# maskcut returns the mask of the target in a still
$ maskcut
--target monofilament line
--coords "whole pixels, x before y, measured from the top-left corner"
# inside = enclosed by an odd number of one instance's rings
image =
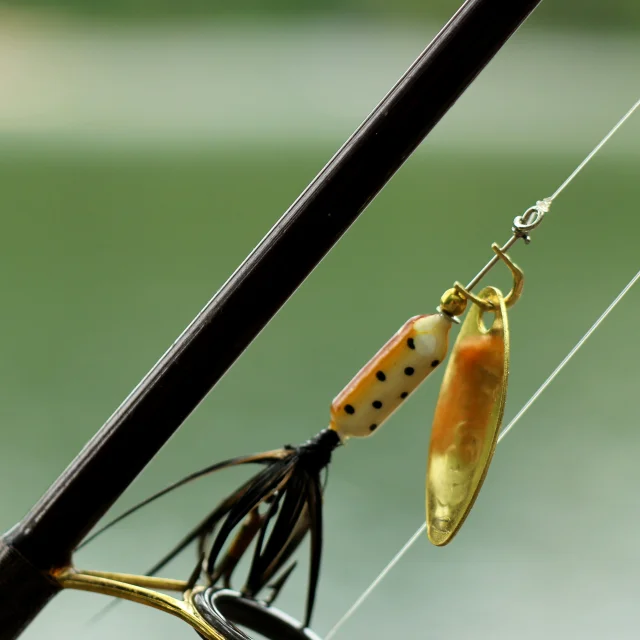
[[[537,202],[535,206],[529,208],[523,215],[514,218],[513,234],[501,248],[504,253],[520,238],[524,238],[525,242],[529,242],[529,232],[538,226],[556,198],[572,181],[587,164],[602,148],[640,106],[640,98],[602,139],[557,189],[552,195]],[[471,291],[501,259],[496,255],[486,264],[466,286],[466,291]]]
[[[354,603],[350,608],[325,636],[325,640],[330,640],[344,623],[348,620],[368,597],[370,594],[394,567],[403,556],[424,532],[426,528],[426,522],[418,529],[397,553],[394,557],[385,567],[376,578]]]
[[[580,339],[567,355],[554,370],[499,435],[497,442],[500,443],[533,404],[546,389],[590,337],[620,302],[640,277],[639,270],[601,315]],[[426,523],[423,523],[356,601],[326,635],[324,640],[330,640],[343,625],[349,619],[368,597],[371,593],[426,530]]]
[[[639,99],[620,120],[616,124],[608,133],[585,158],[551,196],[550,196],[544,200],[550,204],[578,174],[586,165],[600,150],[618,130],[631,116],[640,106],[640,99]]]
[[[499,435],[497,440],[498,444],[509,432],[530,407],[546,389],[560,372],[617,305],[640,277],[640,270],[619,294],[561,362],[545,381],[531,397],[506,427],[502,431]]]

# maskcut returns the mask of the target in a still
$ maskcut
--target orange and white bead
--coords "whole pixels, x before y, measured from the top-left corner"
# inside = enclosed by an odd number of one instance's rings
[[[343,441],[352,437],[366,437],[376,431],[443,360],[447,354],[449,333],[454,320],[449,314],[441,313],[416,316],[407,321],[399,330],[358,373],[332,403],[330,428],[336,431]]]

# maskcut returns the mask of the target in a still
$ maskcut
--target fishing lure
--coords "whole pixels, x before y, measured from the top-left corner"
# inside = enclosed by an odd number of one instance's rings
[[[140,503],[94,533],[83,545],[146,505],[193,480],[224,469],[251,464],[263,467],[233,492],[143,576],[62,569],[56,577],[63,587],[97,591],[164,609],[188,622],[206,639],[247,637],[218,613],[227,606],[238,620],[266,636],[266,629],[278,630],[273,637],[314,638],[309,628],[314,606],[322,556],[322,473],[327,471],[333,451],[351,438],[365,438],[376,432],[446,357],[450,331],[471,302],[472,307],[456,342],[437,406],[432,438],[427,485],[427,514],[430,540],[439,545],[449,540],[463,522],[481,486],[493,452],[505,398],[508,367],[509,339],[506,309],[515,303],[522,292],[523,274],[504,251],[519,238],[528,239],[527,232],[540,222],[529,214],[516,220],[513,238],[501,249],[494,244],[495,257],[466,288],[457,283],[443,294],[436,314],[412,316],[353,378],[331,404],[329,426],[305,443],[223,461],[187,476]],[[271,606],[296,564],[288,562],[308,533],[310,541],[310,561],[305,614],[301,625]],[[198,562],[188,580],[176,581],[154,576],[187,547],[196,543]],[[513,273],[514,287],[505,298],[497,288],[487,287],[476,296],[470,291],[499,260],[505,263]],[[242,589],[233,592],[232,579],[239,562],[253,546],[249,567]],[[156,589],[183,592],[182,600],[158,593]],[[486,328],[482,319],[488,311],[494,314],[493,324]],[[255,619],[263,620],[257,627],[251,625]],[[261,596],[270,587],[271,594]]]

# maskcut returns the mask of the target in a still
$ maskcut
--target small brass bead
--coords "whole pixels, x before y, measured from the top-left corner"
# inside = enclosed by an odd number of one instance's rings
[[[440,305],[441,310],[451,316],[458,316],[463,314],[467,305],[467,299],[461,294],[454,287],[446,291],[441,298]]]

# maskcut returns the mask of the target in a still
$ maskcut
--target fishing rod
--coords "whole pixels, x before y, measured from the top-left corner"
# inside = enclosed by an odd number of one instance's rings
[[[0,540],[0,640],[15,639],[62,588],[57,576],[70,566],[73,551],[296,289],[533,10],[541,0],[468,0],[368,117],[201,312],[28,514]]]
[[[195,618],[188,618],[174,601],[161,605],[148,601],[149,593],[134,592],[136,601],[178,614],[196,628],[220,591],[225,598],[253,602],[267,620],[271,614],[282,616],[272,605],[297,563],[286,564],[308,534],[311,540],[306,609],[302,624],[293,622],[291,632],[314,638],[310,627],[321,563],[323,531],[321,472],[329,467],[333,451],[351,439],[371,437],[446,358],[450,331],[470,306],[448,363],[436,407],[431,434],[426,489],[426,521],[366,591],[330,631],[327,638],[332,638],[425,529],[431,543],[440,546],[450,543],[467,518],[486,477],[494,453],[506,403],[510,345],[508,311],[523,294],[524,275],[505,252],[520,238],[529,245],[532,232],[542,223],[553,202],[640,105],[639,99],[552,195],[536,203],[513,221],[512,235],[503,246],[491,245],[495,255],[465,287],[458,281],[442,295],[436,314],[412,316],[352,379],[331,403],[329,426],[303,444],[237,458],[195,472],[139,503],[94,533],[85,544],[159,498],[188,483],[221,470],[247,464],[259,464],[262,469],[226,498],[141,578],[67,568],[57,576],[63,586],[123,596],[116,589],[132,588],[163,583],[144,583],[189,546],[196,543],[198,562],[190,578],[181,585],[184,601],[196,611]],[[505,430],[505,435],[640,277],[640,271]],[[504,296],[497,287],[486,286],[476,295],[471,291],[502,261],[513,275],[513,289]],[[246,580],[240,590],[233,592],[232,574],[253,543],[254,548]],[[273,589],[269,597],[257,600],[268,585]],[[255,628],[264,635],[273,626]],[[489,327],[484,323],[488,314],[493,315]]]
[[[310,628],[321,564],[323,529],[321,472],[328,468],[334,451],[350,439],[371,437],[446,358],[450,331],[470,306],[448,363],[436,408],[431,433],[426,489],[426,521],[325,637],[332,638],[425,530],[431,542],[439,547],[450,542],[465,522],[483,484],[496,447],[506,401],[510,346],[508,311],[523,294],[524,274],[505,252],[520,239],[529,245],[532,233],[547,215],[554,201],[640,105],[639,99],[550,197],[545,198],[513,220],[512,235],[503,246],[491,245],[495,255],[465,287],[458,281],[442,295],[436,314],[412,316],[352,379],[331,403],[329,426],[303,444],[231,459],[195,472],[141,502],[95,532],[81,547],[159,498],[199,478],[237,466],[256,464],[262,468],[227,497],[142,577],[66,568],[55,576],[63,587],[99,592],[135,600],[181,617],[207,638],[219,637],[203,624],[221,614],[216,598],[258,610],[263,623],[249,627],[269,637],[279,637],[287,627],[287,637],[317,638]],[[272,605],[297,564],[288,562],[308,534],[311,542],[306,607],[303,622],[282,623],[283,614]],[[197,564],[189,579],[178,583],[153,577],[191,544],[197,546]],[[638,273],[505,429],[502,439],[625,295],[639,277]],[[488,285],[476,295],[471,291],[502,261],[513,275],[513,287],[507,295]],[[245,582],[239,590],[234,590],[232,575],[253,544],[253,553]],[[182,600],[159,598],[149,587],[182,591]],[[219,624],[213,630],[230,634],[229,629]],[[269,597],[260,597],[267,587],[272,588]],[[493,316],[488,327],[485,323],[487,314]]]

